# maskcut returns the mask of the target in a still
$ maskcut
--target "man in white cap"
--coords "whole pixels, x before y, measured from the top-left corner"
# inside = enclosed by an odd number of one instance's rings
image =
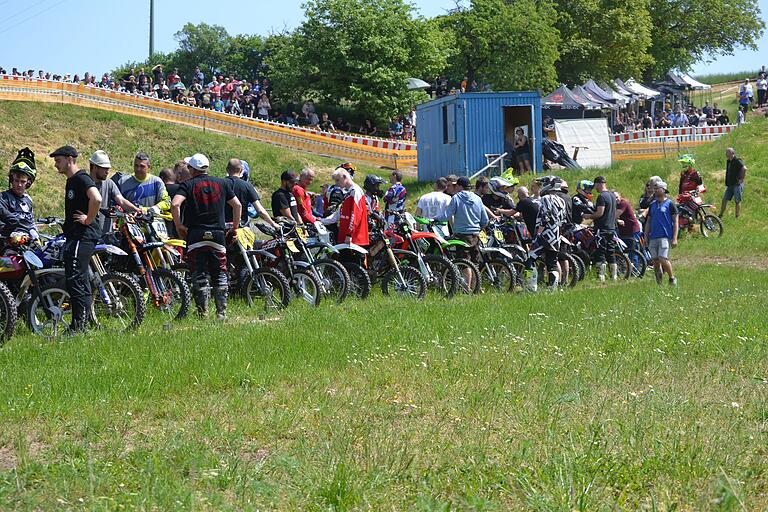
[[[181,184],[171,202],[171,212],[178,235],[187,241],[187,260],[190,268],[194,295],[199,315],[204,317],[207,313],[209,291],[212,287],[216,308],[217,320],[223,320],[226,315],[228,284],[226,249],[225,216],[225,208],[228,203],[231,207],[234,220],[241,218],[241,203],[237,198],[229,181],[221,178],[208,175],[209,163],[207,156],[199,153],[184,159],[192,173],[192,178]],[[182,224],[181,215],[181,205],[184,204],[184,221],[186,225]]]
[[[97,150],[91,156],[89,160],[89,173],[101,195],[101,204],[99,212],[96,219],[97,226],[101,228],[101,234],[104,235],[112,231],[112,220],[104,214],[104,210],[114,205],[122,207],[125,211],[132,212],[141,211],[136,207],[123,197],[114,181],[106,178],[111,168],[111,163],[108,154],[102,150]]]
[[[679,226],[677,207],[673,201],[667,197],[668,189],[666,183],[658,180],[655,184],[655,199],[650,205],[644,231],[654,268],[657,284],[662,284],[664,272],[669,276],[669,285],[676,286],[678,281],[674,275],[669,256],[670,249],[677,246]]]

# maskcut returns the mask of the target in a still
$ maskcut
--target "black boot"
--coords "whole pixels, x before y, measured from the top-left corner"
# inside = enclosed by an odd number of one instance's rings
[[[214,290],[214,298],[216,306],[216,316],[217,320],[223,320],[226,318],[227,298],[227,288],[218,288]]]

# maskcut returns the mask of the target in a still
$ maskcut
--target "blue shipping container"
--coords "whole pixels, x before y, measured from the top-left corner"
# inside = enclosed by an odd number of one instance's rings
[[[471,175],[487,165],[485,154],[513,153],[514,132],[517,127],[523,128],[530,141],[531,165],[536,172],[542,170],[542,126],[541,97],[538,92],[486,92],[458,94],[444,97],[417,106],[418,159],[418,177],[420,181],[431,181],[448,174]]]

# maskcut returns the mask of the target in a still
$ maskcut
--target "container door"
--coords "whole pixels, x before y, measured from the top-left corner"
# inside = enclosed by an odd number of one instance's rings
[[[528,169],[534,169],[534,161],[535,141],[538,135],[532,128],[534,125],[533,120],[534,112],[532,104],[523,106],[507,106],[503,107],[504,119],[504,150],[507,154],[506,161],[507,165],[519,170],[521,165],[525,166],[526,159],[528,163]],[[521,134],[526,138],[528,143],[524,146],[515,148],[516,142]]]

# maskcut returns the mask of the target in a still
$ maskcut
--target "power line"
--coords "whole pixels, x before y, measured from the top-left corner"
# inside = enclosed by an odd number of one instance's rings
[[[0,34],[3,34],[17,27],[22,25],[27,22],[53,9],[66,2],[68,0],[63,0],[51,5],[43,10],[33,14],[4,29],[0,30]]]
[[[40,0],[25,8],[11,15],[4,18],[2,22],[6,22],[15,18],[23,14],[48,1],[49,0]]]

